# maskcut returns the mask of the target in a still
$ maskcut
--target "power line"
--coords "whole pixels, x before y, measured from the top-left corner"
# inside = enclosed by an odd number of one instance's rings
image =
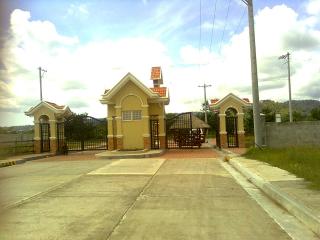
[[[244,8],[241,16],[235,31],[234,33],[237,33],[241,25],[241,24],[246,12],[246,8]]]
[[[224,37],[224,35],[228,19],[230,8],[230,6],[231,0],[229,0],[228,5],[227,12],[225,20],[224,29],[223,27],[222,37],[220,43],[219,52],[221,52],[221,48]]]
[[[200,15],[199,20],[199,56],[200,58],[200,53],[202,41],[202,33],[201,29],[202,21],[202,11],[201,7],[202,9],[202,4],[201,0],[199,2],[199,11]]]
[[[215,0],[214,9],[214,11],[212,17],[212,29],[211,33],[210,46],[210,53],[211,51],[213,39],[213,35],[215,23],[216,12],[216,8],[217,0]]]

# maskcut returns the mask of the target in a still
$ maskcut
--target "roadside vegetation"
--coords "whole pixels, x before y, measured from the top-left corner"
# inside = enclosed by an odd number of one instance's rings
[[[292,173],[298,177],[303,178],[310,182],[310,187],[314,189],[320,190],[320,147],[291,147],[289,148],[273,149],[265,148],[267,149],[250,148],[244,155],[244,157],[251,159],[259,160],[268,163],[273,166],[275,166],[288,171]]]

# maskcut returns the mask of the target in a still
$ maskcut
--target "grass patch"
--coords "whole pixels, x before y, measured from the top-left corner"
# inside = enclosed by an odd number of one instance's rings
[[[320,148],[312,147],[289,147],[291,148],[271,149],[267,148],[262,150],[255,148],[250,148],[243,156],[250,159],[254,159],[266,162],[273,166],[275,166],[288,171],[310,182],[310,187],[316,189],[320,190]]]

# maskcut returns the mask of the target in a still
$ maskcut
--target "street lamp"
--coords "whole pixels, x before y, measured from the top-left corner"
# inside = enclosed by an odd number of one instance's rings
[[[255,145],[259,147],[262,145],[261,124],[260,114],[259,97],[258,79],[257,68],[256,52],[255,37],[254,26],[253,9],[253,5],[252,0],[242,0],[248,7],[249,32],[250,42],[250,47],[251,67],[252,89],[253,104],[254,130],[255,141]]]
[[[277,59],[287,59],[288,72],[288,76],[289,98],[289,116],[290,122],[293,122],[292,111],[291,94],[291,85],[290,74],[291,76],[290,71],[290,54],[288,51],[287,54],[281,56]]]

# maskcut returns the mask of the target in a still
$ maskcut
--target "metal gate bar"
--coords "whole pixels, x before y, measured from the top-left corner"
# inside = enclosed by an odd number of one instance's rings
[[[192,125],[192,113],[190,112],[186,112],[188,113],[183,113],[176,116],[170,119],[166,119],[166,146],[168,149],[181,148],[193,148],[195,141],[196,143],[195,138],[197,137],[197,133],[193,132]]]
[[[216,112],[215,117],[216,125],[215,123],[216,129],[216,146],[220,148],[221,148],[220,132],[220,120],[218,112],[217,114]]]
[[[64,124],[64,130],[66,142],[69,151],[76,151],[97,150],[103,150],[107,149],[107,120],[101,120],[88,116],[81,117],[77,116],[73,116],[66,120]]]
[[[237,117],[235,116],[227,116],[226,119],[226,125],[227,137],[228,147],[237,147],[239,146],[238,142],[237,125]]]
[[[159,121],[156,116],[155,118],[154,116],[154,120],[151,116],[150,123],[150,131],[151,145],[151,149],[159,149],[160,147],[159,130]]]
[[[49,123],[41,123],[40,126],[41,145],[41,152],[49,152],[50,150],[50,127]]]

